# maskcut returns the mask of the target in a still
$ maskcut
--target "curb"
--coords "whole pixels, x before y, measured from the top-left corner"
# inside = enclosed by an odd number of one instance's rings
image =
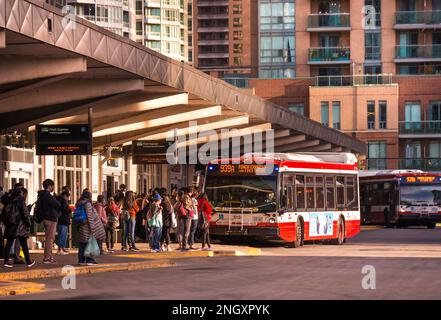
[[[43,284],[28,282],[5,281],[4,280],[5,285],[0,284],[0,297],[8,296],[12,296],[26,294],[37,293],[45,290],[45,285]]]
[[[74,269],[69,268],[67,269],[63,268],[45,269],[35,269],[28,271],[24,271],[12,272],[0,274],[0,281],[18,280],[35,279],[41,279],[58,277],[62,277],[68,275],[73,275],[73,270],[75,275],[79,275],[117,271],[129,271],[153,268],[167,267],[176,266],[174,262],[164,260],[162,261],[156,260],[158,261],[152,261],[134,262],[124,263],[104,264],[93,266],[75,266]]]
[[[195,258],[221,256],[225,257],[228,256],[261,256],[261,248],[245,248],[247,249],[229,250],[213,250],[201,251],[179,252],[168,252],[152,253],[148,253],[126,254],[119,255],[117,256],[127,258],[150,259],[176,259]]]

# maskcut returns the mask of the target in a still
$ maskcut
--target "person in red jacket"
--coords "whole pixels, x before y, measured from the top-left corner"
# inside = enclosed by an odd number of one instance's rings
[[[209,232],[210,223],[212,211],[212,208],[207,196],[204,192],[203,194],[201,194],[198,200],[198,211],[203,214],[202,215],[203,221],[201,225],[203,238],[202,236],[202,246],[201,250],[207,250],[211,249],[210,239]],[[207,244],[208,248],[208,249],[205,248],[205,244]]]

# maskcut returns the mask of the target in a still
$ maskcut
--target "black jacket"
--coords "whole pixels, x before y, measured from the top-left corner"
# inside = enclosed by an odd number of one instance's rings
[[[24,198],[18,193],[13,193],[10,199],[16,209],[19,213],[19,223],[16,225],[12,225],[6,224],[5,226],[4,237],[7,239],[14,239],[19,236],[20,237],[28,237],[31,225],[30,220],[30,216],[26,206]]]
[[[61,206],[60,202],[52,195],[46,190],[39,190],[38,193],[39,208],[38,209],[42,216],[44,220],[48,220],[50,221],[57,222],[60,215],[59,209]]]
[[[58,219],[58,224],[63,225],[70,225],[71,223],[71,219],[72,211],[67,200],[61,195],[56,198],[57,200],[60,204],[61,205],[59,211],[60,215]]]

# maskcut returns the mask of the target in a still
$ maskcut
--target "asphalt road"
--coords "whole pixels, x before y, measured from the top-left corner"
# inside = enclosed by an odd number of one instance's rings
[[[103,273],[77,277],[77,290],[62,290],[60,279],[41,280],[49,290],[39,294],[13,297],[13,299],[163,299],[171,300],[180,299],[232,299],[236,300],[247,299],[432,299],[441,299],[441,229],[430,230],[423,228],[413,229],[387,229],[363,231],[360,235],[341,246],[311,244],[299,249],[287,248],[279,244],[269,243],[262,245],[263,256],[257,257],[216,257],[179,260],[177,267],[128,272]],[[375,289],[365,290],[362,285],[362,268],[368,265],[375,268]]]

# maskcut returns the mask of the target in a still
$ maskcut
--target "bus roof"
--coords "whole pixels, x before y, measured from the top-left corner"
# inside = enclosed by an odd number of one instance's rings
[[[312,172],[317,170],[336,171],[345,171],[358,172],[358,165],[357,158],[352,153],[249,153],[239,158],[225,158],[211,161],[210,164],[239,164],[243,163],[272,164],[280,166],[280,171],[288,171],[297,169],[301,169]]]
[[[361,170],[359,174],[360,179],[370,180],[383,179],[391,179],[403,177],[420,176],[434,176],[439,177],[441,174],[437,173],[425,172],[421,170],[381,170],[377,171],[371,170]]]

